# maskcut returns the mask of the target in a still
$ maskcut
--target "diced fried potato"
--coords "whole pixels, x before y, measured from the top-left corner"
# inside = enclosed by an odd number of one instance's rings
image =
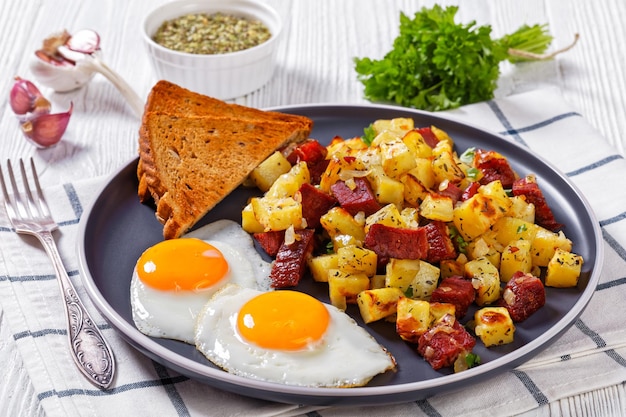
[[[456,260],[441,260],[440,263],[440,274],[442,279],[454,276],[464,276],[464,264]]]
[[[407,146],[400,138],[396,138],[395,140],[381,143],[380,148],[381,160],[384,172],[389,176],[393,178],[397,178],[401,175],[416,167],[416,161],[414,155],[412,154]]]
[[[530,254],[531,242],[526,240],[519,240],[511,242],[502,253],[500,265],[500,280],[507,283],[513,275],[515,273],[519,271],[526,273],[530,272],[532,268],[532,258]]]
[[[288,172],[279,176],[274,182],[264,196],[271,198],[293,197],[294,195],[304,183],[310,183],[310,174],[306,162],[299,162],[292,167]]]
[[[399,288],[402,292],[406,294],[410,288],[412,293],[412,286],[415,279],[420,268],[420,260],[397,259],[393,258],[389,260],[386,266],[386,271],[385,286]]]
[[[417,178],[425,187],[429,189],[433,189],[435,185],[436,181],[435,176],[432,165],[432,162],[430,158],[416,158],[416,167],[409,172]]]
[[[402,140],[409,149],[415,158],[430,158],[432,155],[432,149],[425,141],[422,135],[416,130],[409,130],[402,138]]]
[[[430,323],[429,327],[431,327],[436,323],[440,321],[444,316],[449,315],[455,317],[456,308],[454,304],[448,303],[430,302]]]
[[[440,183],[446,180],[456,183],[464,179],[465,178],[465,174],[457,164],[452,152],[448,151],[445,151],[433,158],[432,163],[433,171],[436,183]]]
[[[439,268],[432,264],[420,260],[420,267],[412,285],[413,291],[413,298],[429,300],[437,286],[440,278],[440,272]]]
[[[321,225],[328,233],[331,238],[340,235],[346,235],[354,237],[357,242],[363,242],[365,238],[365,233],[363,225],[356,220],[351,214],[341,207],[333,207],[325,214],[320,219]]]
[[[371,185],[377,201],[382,204],[392,203],[401,206],[404,200],[404,183],[392,178],[386,174],[381,166],[370,166],[370,172],[367,177]]]
[[[385,280],[386,278],[384,274],[375,274],[374,276],[370,278],[370,289],[383,288],[385,287]]]
[[[464,266],[466,277],[471,279],[473,287],[476,289],[476,297],[475,301],[477,305],[482,306],[496,302],[501,294],[500,279],[498,270],[487,258],[483,257],[467,262]]]
[[[343,246],[337,250],[338,260],[337,268],[345,272],[351,273],[364,272],[369,278],[376,274],[377,264],[377,255],[374,251],[355,245]]]
[[[537,226],[534,224],[519,218],[509,217],[502,217],[496,221],[492,229],[495,234],[497,241],[504,246],[508,245],[511,241],[515,241],[521,239],[527,240],[532,242],[534,240],[537,230]]]
[[[501,181],[497,180],[489,183],[478,188],[478,192],[488,198],[492,201],[498,213],[497,218],[503,217],[509,210],[512,204],[512,202],[508,196],[502,185]]]
[[[351,235],[343,234],[339,234],[331,237],[331,241],[333,245],[333,251],[336,252],[341,248],[349,246],[362,245],[363,241],[358,239]]]
[[[528,222],[534,224],[535,220],[535,208],[534,204],[526,202],[526,198],[523,196],[514,196],[510,198],[511,206],[505,216],[511,217],[518,218]]]
[[[251,233],[260,233],[264,231],[264,227],[258,221],[255,216],[251,203],[248,203],[242,211],[242,227],[246,232]]]
[[[361,292],[369,289],[369,278],[363,273],[346,273],[336,269],[331,269],[328,274],[329,296],[331,304],[339,309],[344,310],[347,308],[347,304],[352,304],[356,303],[357,295]]]
[[[438,141],[434,148],[433,149],[433,156],[437,157],[445,153],[450,153],[453,157],[453,159],[455,159],[453,153],[453,147],[451,142],[447,141]],[[432,132],[432,127],[431,130]]]
[[[307,260],[307,264],[314,280],[318,282],[328,282],[328,271],[332,269],[338,269],[338,257],[337,253],[331,253],[329,254],[324,254],[317,256],[311,257]]]
[[[413,173],[409,172],[404,174],[399,178],[400,182],[404,185],[404,198],[407,203],[413,206],[418,206],[421,202],[429,193],[429,191]]]
[[[290,197],[276,198],[261,197],[251,199],[251,205],[256,219],[263,227],[263,231],[272,231],[287,230],[292,224],[298,228],[302,223],[302,208],[301,203]]]
[[[376,223],[385,225],[391,227],[403,228],[407,227],[401,214],[396,205],[392,204],[387,204],[377,211],[366,218],[365,223],[364,229],[367,234],[371,225]]]
[[[406,297],[401,297],[397,302],[396,325],[396,333],[403,339],[413,343],[417,343],[420,336],[428,330],[431,321],[430,310],[430,304],[428,301],[411,299]]]
[[[484,233],[498,220],[498,214],[495,207],[490,199],[478,193],[457,205],[454,209],[453,214],[453,222],[456,228],[465,241],[470,241]]]
[[[374,122],[372,126],[377,135],[386,130],[387,130],[392,132],[399,136],[403,136],[407,131],[414,129],[414,122],[412,118],[396,118],[392,119],[379,119]]]
[[[451,148],[455,147],[454,146],[454,143],[451,137],[443,130],[435,126],[431,126],[431,130],[437,139],[441,142],[441,141],[448,142]]]
[[[421,216],[428,219],[446,222],[451,222],[454,217],[454,205],[452,199],[449,197],[434,193],[428,193],[424,198],[419,208]]]
[[[411,207],[404,207],[400,213],[404,223],[404,227],[410,229],[417,229],[419,226],[419,214],[417,208]]]
[[[572,247],[572,242],[566,237],[562,231],[555,233],[540,226],[536,226],[536,232],[532,241],[531,251],[533,264],[542,267],[547,266],[558,248],[565,251],[571,251]]]
[[[500,268],[501,257],[501,253],[505,248],[498,242],[494,239],[490,230],[472,241],[468,243],[466,250],[469,259],[477,259],[485,256],[496,268]]]
[[[583,264],[583,260],[582,256],[558,248],[555,252],[553,257],[547,267],[547,271],[545,279],[545,286],[564,288],[577,286]]]
[[[360,292],[357,297],[357,302],[361,316],[365,323],[370,323],[384,318],[396,313],[398,299],[403,296],[401,290],[397,288],[380,288],[376,289],[371,289]]]
[[[291,165],[287,159],[283,156],[281,152],[276,151],[253,170],[249,176],[250,180],[254,183],[254,185],[264,192],[268,191],[273,183],[282,175],[290,171]]]
[[[334,158],[341,158],[353,155],[355,151],[365,149],[369,146],[359,137],[344,139],[339,137],[335,137],[327,147],[327,151],[330,156]]]
[[[329,193],[331,186],[341,179],[341,173],[347,170],[364,170],[365,168],[358,158],[333,157],[329,161],[327,168],[321,176],[320,181],[320,189],[325,192]]]
[[[392,258],[386,265],[386,279],[385,283],[387,287],[396,287],[401,289],[404,294],[411,298],[428,300],[432,294],[438,283],[439,277],[439,268],[427,262],[419,260],[399,259]]]
[[[401,138],[402,135],[394,132],[391,130],[386,129],[381,131],[375,136],[370,145],[372,147],[380,147],[384,144],[396,141]]]
[[[515,327],[507,309],[503,307],[485,307],[475,312],[474,316],[475,326],[475,334],[480,337],[482,342],[486,347],[502,345],[513,342],[514,339]]]

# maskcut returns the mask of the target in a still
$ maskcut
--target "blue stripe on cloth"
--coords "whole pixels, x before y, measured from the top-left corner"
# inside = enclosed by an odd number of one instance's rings
[[[0,281],[19,282],[40,282],[53,280],[57,279],[56,275],[52,274],[43,274],[41,275],[34,275],[12,276],[5,276],[7,275],[0,276]],[[67,271],[68,276],[72,277],[79,275],[79,271],[75,270],[71,271]]]
[[[516,129],[510,128],[512,129],[499,133],[505,135],[515,135],[536,130],[557,122],[566,118],[577,116],[582,116],[578,113],[574,112],[567,112],[569,113],[564,113],[545,120],[523,128]]]
[[[620,155],[611,155],[601,160],[580,168],[574,171],[565,174],[568,176],[575,176],[595,169],[616,160],[625,159]]]
[[[79,219],[83,212],[83,208],[78,195],[74,187],[71,183],[63,185],[69,201],[73,209],[75,216]]]
[[[612,235],[609,233],[603,228],[602,227],[602,232],[603,238],[622,260],[626,261],[626,251],[622,245],[614,239]]]
[[[622,220],[626,219],[626,212],[622,212],[622,213],[618,215],[608,219],[600,221],[600,225],[602,226],[606,226],[611,224],[616,223]]]
[[[598,291],[612,288],[621,285],[625,285],[626,283],[626,277],[614,280],[604,283],[599,284],[596,288],[596,291]]]
[[[189,411],[180,394],[176,388],[174,384],[164,385],[165,390],[173,406],[177,413],[181,417],[189,417],[190,415]],[[169,371],[167,368],[153,361],[154,366],[158,376],[161,380],[165,380],[170,378]]]
[[[605,352],[611,359],[612,359],[616,362],[623,367],[626,367],[626,359],[622,356],[617,353],[614,349],[611,349]]]
[[[127,384],[115,386],[106,390],[94,389],[84,390],[86,389],[69,389],[60,391],[54,390],[44,391],[37,395],[37,397],[40,401],[52,397],[56,397],[61,398],[75,396],[87,396],[96,397],[107,396],[129,391],[155,387],[174,385],[178,383],[184,382],[189,380],[189,378],[184,376],[178,376],[174,377],[169,377],[165,379],[148,380]]]
[[[518,370],[512,370],[511,372],[521,381],[526,388],[532,395],[535,400],[539,405],[544,405],[549,403],[548,399],[526,373]]]
[[[429,400],[423,399],[425,400],[420,400],[416,401],[416,403],[422,412],[423,412],[429,417],[441,417],[441,414],[427,401]]]
[[[508,119],[495,101],[492,100],[487,102],[487,104],[492,111],[496,116],[506,130],[513,139],[520,144],[524,145],[524,146],[528,147],[524,140],[521,137],[512,127],[512,126]]]
[[[41,337],[48,335],[67,335],[67,329],[46,328],[48,329],[43,329],[36,331],[25,331],[19,332],[13,335],[13,340],[19,340],[28,337],[36,338]],[[113,328],[107,323],[104,324],[100,324],[96,326],[101,330],[107,330]]]
[[[606,347],[606,342],[599,334],[592,330],[579,318],[574,324],[580,331],[594,341],[594,342],[598,348],[602,348]]]

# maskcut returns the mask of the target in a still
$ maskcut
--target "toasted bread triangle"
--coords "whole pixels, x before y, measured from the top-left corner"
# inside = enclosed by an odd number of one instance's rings
[[[139,181],[138,194],[141,201],[145,202],[152,198],[156,204],[156,217],[164,224],[163,235],[165,239],[177,238],[190,228],[245,180],[251,171],[276,150],[290,143],[307,139],[313,122],[304,117],[259,110],[227,103],[181,89],[161,82],[153,90],[147,103],[139,134],[139,162],[137,170]],[[168,92],[177,91],[176,95],[168,94],[158,99],[164,86]],[[206,106],[212,102],[213,114]]]

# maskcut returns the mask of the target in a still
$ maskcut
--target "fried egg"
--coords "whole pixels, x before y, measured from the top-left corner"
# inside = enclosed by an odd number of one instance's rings
[[[313,387],[352,387],[365,385],[376,375],[395,368],[395,359],[366,330],[362,328],[348,315],[331,305],[325,304],[307,294],[290,290],[263,292],[234,285],[227,285],[216,293],[205,306],[198,317],[195,335],[196,348],[217,366],[233,374],[254,379],[290,385]]]
[[[204,305],[216,291],[228,283],[234,283],[240,286],[265,291],[270,289],[270,263],[263,260],[254,247],[252,239],[237,223],[229,220],[220,220],[192,232],[181,238],[162,241],[144,251],[138,260],[132,274],[130,296],[133,320],[138,330],[149,336],[179,340],[194,345],[194,330],[196,318]]]

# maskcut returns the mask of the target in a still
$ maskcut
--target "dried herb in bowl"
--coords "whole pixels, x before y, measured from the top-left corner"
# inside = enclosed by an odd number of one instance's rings
[[[187,14],[164,22],[159,28],[153,37],[155,42],[169,49],[192,54],[221,54],[244,50],[258,45],[266,41],[271,37],[271,33],[267,26],[259,20],[254,20],[243,17],[220,13],[209,14],[205,13],[197,13],[195,14]]]

